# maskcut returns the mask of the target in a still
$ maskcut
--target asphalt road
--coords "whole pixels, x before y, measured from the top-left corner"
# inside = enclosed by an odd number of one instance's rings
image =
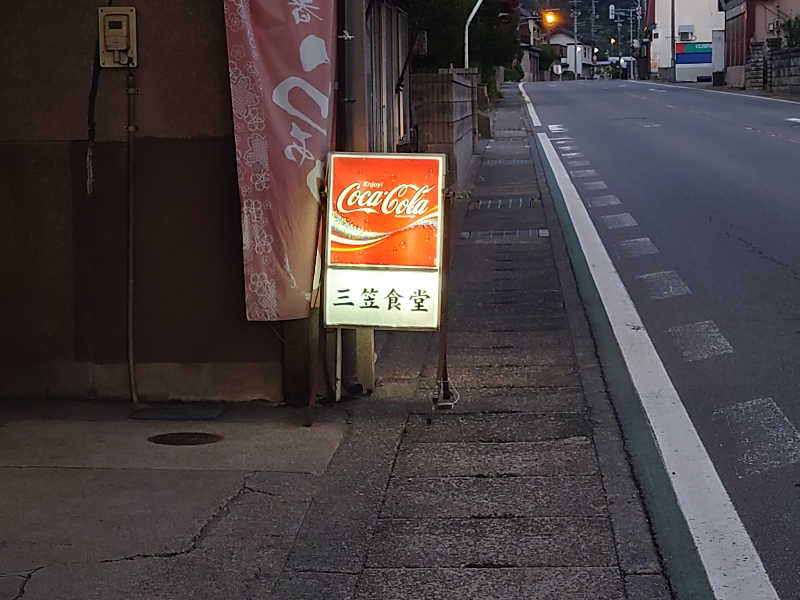
[[[782,600],[800,599],[800,375],[800,175],[800,104],[673,86],[621,81],[579,81],[525,85],[544,127],[571,173],[596,227],[717,470]]]

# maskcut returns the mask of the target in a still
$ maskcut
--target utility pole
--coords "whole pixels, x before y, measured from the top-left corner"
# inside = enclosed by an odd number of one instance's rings
[[[638,49],[637,56],[642,57],[642,51],[641,53],[642,46],[641,42],[642,38],[642,9],[641,0],[637,0],[637,33]]]
[[[574,63],[573,70],[576,81],[578,76],[578,33],[577,35],[578,27],[578,21],[579,9],[578,11],[579,0],[571,0],[570,4],[573,6],[573,34],[574,40],[573,51]]]
[[[630,42],[631,54],[632,56],[634,52],[633,45],[633,13],[631,9],[628,14],[629,19],[630,33]]]
[[[591,32],[590,36],[591,46],[591,53],[592,63],[596,62],[595,61],[595,55],[594,50],[596,43],[595,39],[596,27],[595,23],[596,17],[596,0],[592,0],[591,13]]]
[[[677,81],[676,52],[676,44],[675,37],[676,29],[675,25],[676,11],[675,9],[676,5],[676,0],[671,0],[671,49],[672,71],[672,80],[673,82]]]

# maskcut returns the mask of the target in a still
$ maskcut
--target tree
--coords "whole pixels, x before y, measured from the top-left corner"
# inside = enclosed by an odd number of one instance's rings
[[[413,65],[416,71],[431,71],[452,66],[463,67],[464,29],[468,15],[474,6],[476,0],[411,0],[410,7],[412,38],[419,31],[426,31],[428,39],[428,55],[424,57],[415,57]],[[495,66],[513,67],[520,54],[518,31],[519,19],[519,0],[485,0],[470,27],[470,66],[478,66],[482,81],[492,86],[494,81],[493,70]]]
[[[786,21],[783,27],[787,48],[793,48],[800,47],[800,16]]]

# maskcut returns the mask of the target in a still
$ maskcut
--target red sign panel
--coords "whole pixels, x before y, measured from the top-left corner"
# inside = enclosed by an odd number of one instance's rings
[[[328,265],[345,265],[437,268],[439,259],[444,167],[444,157],[436,155],[374,155],[336,154],[331,156],[330,168]]]

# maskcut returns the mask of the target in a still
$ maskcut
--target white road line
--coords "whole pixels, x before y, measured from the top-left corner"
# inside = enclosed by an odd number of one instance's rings
[[[570,160],[572,161],[567,161],[567,165],[571,167],[583,167],[590,166],[590,161],[586,160]]]
[[[763,398],[740,403],[719,409],[713,413],[715,417],[723,418],[727,422],[740,453],[738,460],[737,475],[741,477],[755,475],[800,462],[800,433],[772,398]]]
[[[800,124],[800,118],[787,118],[786,120],[793,123],[797,123]]]
[[[574,138],[566,136],[562,136],[558,137],[550,137],[551,141],[553,141],[557,143],[563,143],[568,140],[573,140]]]
[[[581,170],[575,170],[570,173],[575,177],[580,178],[597,177],[598,175],[597,171],[593,169],[583,169]]]
[[[557,124],[552,124],[554,125],[549,125],[548,128],[551,132],[556,133],[564,133],[567,131],[564,127],[563,125]]]
[[[660,253],[658,249],[649,238],[645,237],[643,238],[639,238],[621,241],[618,245],[621,254],[627,258],[636,258],[644,256],[652,255]]]
[[[592,181],[588,182],[586,181],[582,181],[581,184],[585,189],[592,191],[606,190],[608,187],[606,183],[602,181]]]
[[[672,337],[679,349],[684,360],[688,362],[693,362],[707,359],[734,352],[733,347],[722,334],[716,324],[712,321],[704,321],[670,328],[668,332]]]
[[[694,88],[686,86],[671,84],[661,84],[648,81],[643,81],[631,80],[632,83],[655,86],[659,86],[676,89],[681,89],[699,92],[714,93],[730,95],[745,98],[794,104],[800,104],[800,102],[786,99],[763,96],[752,95],[743,93],[723,91],[724,90],[714,90],[702,88]]]
[[[778,600],[777,594],[752,543],[676,390],[628,293],[605,248],[571,179],[546,134],[539,133],[537,138],[553,171],[602,302],[631,377],[654,434],[679,504],[683,512],[717,600],[741,600],[745,599]]]
[[[644,285],[649,298],[653,300],[659,300],[692,294],[688,286],[675,271],[661,271],[663,272],[650,273],[637,276],[637,280],[641,281]]]
[[[542,124],[536,112],[532,102],[529,96],[525,90],[522,81],[519,84],[519,89],[527,107],[528,112],[532,123],[534,127],[541,127]]]
[[[591,207],[596,208],[608,207],[612,206],[616,206],[621,204],[619,198],[614,195],[604,195],[588,199]]]
[[[565,158],[583,158],[585,154],[578,152],[571,152],[569,153],[564,153],[561,155]]]
[[[606,228],[610,230],[637,226],[638,224],[634,218],[628,213],[622,213],[613,215],[601,216],[600,221],[604,224]]]

